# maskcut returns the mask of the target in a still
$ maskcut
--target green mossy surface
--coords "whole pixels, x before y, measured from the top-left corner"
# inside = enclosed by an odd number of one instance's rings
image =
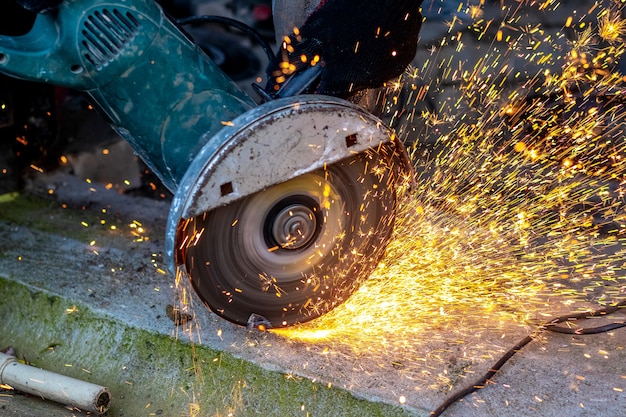
[[[73,210],[63,210],[61,204],[51,198],[46,198],[35,196],[28,194],[16,194],[11,198],[4,199],[0,204],[0,218],[8,222],[50,233],[58,234],[75,238],[81,238],[86,235],[85,231],[80,229],[81,222],[85,220],[82,212]],[[77,227],[68,227],[68,225],[75,226]],[[69,232],[72,236],[67,236]]]
[[[0,199],[0,219],[7,223],[21,226],[31,229],[73,239],[83,243],[87,243],[97,238],[103,243],[115,246],[116,241],[121,237],[129,239],[133,238],[132,232],[127,225],[135,220],[125,215],[120,215],[106,206],[78,206],[74,203],[65,203],[57,199],[55,195],[43,196],[30,193],[12,193]],[[150,226],[150,238],[161,239],[165,232],[165,224]]]
[[[0,348],[11,346],[15,348],[17,356],[36,366],[110,387],[113,395],[112,404],[107,415],[116,417],[165,416],[375,416],[409,416],[403,409],[385,404],[358,399],[346,391],[280,372],[269,371],[251,362],[236,358],[229,354],[128,326],[113,319],[96,313],[85,307],[0,276]]]

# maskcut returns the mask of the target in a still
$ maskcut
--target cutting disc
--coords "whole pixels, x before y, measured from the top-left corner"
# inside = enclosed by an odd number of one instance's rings
[[[314,171],[299,176],[182,222],[179,229],[180,241],[187,242],[182,254],[193,286],[200,297],[214,312],[230,321],[243,325],[248,325],[251,318],[259,318],[270,327],[280,327],[307,321],[327,312],[344,301],[373,270],[381,259],[392,231],[396,207],[395,174],[398,155],[389,143],[374,150],[368,150]]]

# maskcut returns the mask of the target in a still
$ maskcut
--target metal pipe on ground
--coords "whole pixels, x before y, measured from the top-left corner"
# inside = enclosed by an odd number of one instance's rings
[[[111,400],[111,394],[108,388],[45,370],[21,363],[14,357],[0,352],[0,384],[10,385],[15,390],[67,405],[72,405],[84,411],[88,411],[99,414],[103,414],[108,410]]]

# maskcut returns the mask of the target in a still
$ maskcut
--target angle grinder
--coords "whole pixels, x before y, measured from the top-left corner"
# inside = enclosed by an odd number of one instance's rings
[[[166,252],[171,273],[187,275],[200,298],[211,310],[227,320],[243,325],[259,320],[274,328],[308,321],[325,313],[344,301],[377,266],[392,234],[399,196],[413,173],[405,151],[390,129],[363,108],[342,99],[317,94],[280,97],[259,105],[228,78],[176,23],[153,0],[69,0],[49,2],[33,0],[25,3],[40,4],[30,32],[19,36],[0,35],[0,71],[13,77],[68,87],[84,92],[174,195],[167,226]]]

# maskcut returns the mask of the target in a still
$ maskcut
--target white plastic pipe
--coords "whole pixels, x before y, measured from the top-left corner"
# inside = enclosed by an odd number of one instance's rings
[[[23,364],[14,357],[0,352],[0,383],[8,385],[16,390],[67,405],[72,405],[84,411],[89,411],[99,414],[103,414],[108,410],[111,399],[111,394],[108,388]]]

